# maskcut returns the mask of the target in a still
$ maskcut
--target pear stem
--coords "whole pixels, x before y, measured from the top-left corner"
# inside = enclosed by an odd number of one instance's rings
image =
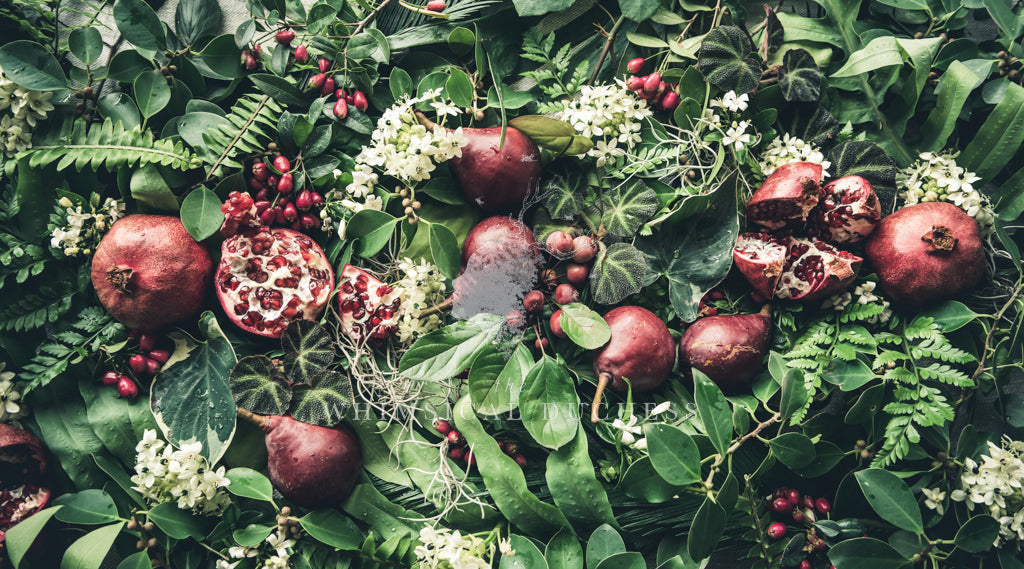
[[[428,118],[422,111],[416,110],[414,113],[419,123],[426,128],[431,131],[438,125],[433,121]]]
[[[770,319],[772,315],[772,308],[771,304],[765,304],[760,311],[760,314]]]
[[[591,421],[596,424],[600,421],[599,410],[603,393],[613,378],[612,374],[605,372],[599,374],[597,386],[592,404],[591,415]]]
[[[453,306],[453,299],[450,297],[443,301],[419,312],[419,317],[429,316],[452,308]]]
[[[236,411],[237,416],[263,429],[265,428],[268,420],[265,416],[255,414],[243,408],[239,407]]]

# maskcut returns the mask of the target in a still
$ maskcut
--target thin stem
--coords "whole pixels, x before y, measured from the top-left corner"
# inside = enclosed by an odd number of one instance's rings
[[[612,45],[619,30],[625,21],[625,16],[623,15],[617,19],[609,32],[605,43],[591,75],[586,84],[591,85],[595,81],[604,60],[607,56]]]
[[[754,430],[740,438],[727,449],[727,454],[731,455],[750,439],[759,435],[761,431],[778,421],[781,417],[781,413],[776,412],[773,416],[758,425]]]
[[[239,407],[236,411],[237,416],[261,428],[265,427],[268,421],[267,417],[255,414],[243,408]]]

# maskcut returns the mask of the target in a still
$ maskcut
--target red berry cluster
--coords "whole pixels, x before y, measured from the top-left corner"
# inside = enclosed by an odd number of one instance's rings
[[[632,74],[626,81],[627,88],[635,93],[643,99],[649,101],[654,108],[664,111],[673,111],[681,101],[677,92],[678,84],[668,84],[662,80],[661,74],[657,72],[642,76],[638,76],[646,61],[642,58],[636,58],[627,63],[627,70]]]
[[[158,348],[159,338],[152,334],[131,330],[129,337],[138,341],[138,348],[139,352],[131,356],[128,361],[128,366],[135,378],[152,377],[158,373],[163,365],[169,360],[171,353],[168,349]],[[102,377],[102,383],[106,386],[115,386],[120,397],[131,399],[139,395],[139,387],[135,380],[131,377],[114,370],[108,370]]]
[[[803,495],[797,490],[786,487],[778,487],[766,500],[768,509],[778,515],[791,518],[796,523],[810,526],[820,518],[826,517],[831,512],[831,506],[828,500],[823,497],[815,498],[808,495]],[[825,541],[819,537],[812,526],[805,530],[806,536],[806,544],[803,550],[810,556],[825,551],[828,547]],[[782,522],[774,522],[767,528],[766,533],[770,539],[779,540],[785,537],[787,532],[787,525]],[[814,565],[810,558],[806,558],[799,565],[800,569],[813,569]]]
[[[527,314],[536,315],[543,311],[549,292],[554,303],[559,306],[581,301],[579,289],[584,286],[589,275],[590,265],[598,251],[598,242],[587,234],[574,237],[560,229],[549,234],[545,242],[545,247],[553,263],[553,267],[540,271],[540,288],[526,293],[523,303]],[[561,309],[556,309],[548,320],[552,334],[560,338],[567,337],[561,326]],[[549,346],[549,341],[539,333],[535,345],[537,349],[544,350]],[[562,262],[566,263],[565,274],[560,276],[558,269]],[[569,282],[558,284],[561,276]]]
[[[255,194],[252,205],[261,224],[267,226],[288,226],[298,231],[312,229],[320,225],[319,217],[313,211],[322,207],[324,200],[319,193],[305,189],[294,194],[294,176],[289,159],[282,155],[277,155],[270,166],[263,162],[257,162],[252,166],[251,175],[247,182],[248,186]],[[248,210],[245,199],[246,193],[231,192],[229,200],[222,206],[222,210],[229,218],[236,209],[231,205],[233,200],[239,200],[238,209],[245,208],[239,215],[245,216],[244,210]]]
[[[434,424],[436,430],[447,438],[450,446],[449,456],[452,460],[465,462],[468,468],[476,465],[476,459],[460,432],[454,429],[448,420],[438,419]],[[527,461],[524,455],[519,452],[519,445],[517,441],[498,441],[498,445],[505,454],[513,458],[521,468],[525,468]]]
[[[262,56],[262,47],[258,44],[254,44],[251,49],[242,49],[241,62],[248,71],[255,71],[259,69]]]
[[[718,314],[718,311],[716,307],[711,304],[714,302],[726,299],[724,293],[718,290],[712,290],[705,294],[700,301],[699,304],[698,316],[714,316]]]

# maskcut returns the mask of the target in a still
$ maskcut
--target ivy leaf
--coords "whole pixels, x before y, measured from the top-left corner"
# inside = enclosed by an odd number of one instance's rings
[[[750,93],[757,87],[761,73],[760,61],[753,57],[754,46],[747,33],[739,27],[731,26],[721,26],[714,29],[705,36],[698,54],[698,66],[707,81],[724,91],[732,90],[739,94]]]
[[[727,274],[732,265],[732,250],[739,232],[739,224],[735,206],[735,174],[722,184],[712,197],[717,198],[710,211],[696,219],[674,216],[664,224],[657,235],[638,239],[637,244],[647,258],[650,273],[645,280],[645,284],[651,284],[660,276],[665,276],[669,282],[669,299],[673,309],[679,317],[688,322],[696,319],[700,301],[704,294],[719,283]]]
[[[330,335],[320,325],[313,321],[303,320],[298,320],[290,323],[281,338],[282,346],[285,352],[285,368],[290,379],[297,383],[310,383],[312,377],[329,366],[336,359]]]
[[[883,200],[883,210],[889,211],[884,202],[895,198],[897,165],[893,159],[878,145],[872,142],[862,141],[846,141],[835,146],[828,154],[829,159],[832,163],[836,178],[853,175],[861,176],[866,179]]]
[[[813,102],[819,100],[821,92],[821,85],[822,75],[815,61],[809,52],[803,49],[794,49],[786,52],[783,58],[783,63],[779,71],[779,84],[783,95],[787,101],[794,101]]]
[[[659,205],[657,193],[640,180],[634,180],[629,186],[606,192],[602,195],[602,202],[603,214],[601,222],[608,233],[622,237],[630,237],[656,212]]]
[[[264,355],[256,355],[242,358],[231,371],[230,382],[233,399],[238,406],[257,414],[266,415],[280,415],[286,412],[291,401],[291,392],[282,382],[278,380],[276,370],[272,361]]]
[[[288,413],[297,420],[311,424],[327,427],[331,427],[341,421],[345,413],[352,404],[353,398],[351,382],[347,376],[332,370],[324,370],[312,378],[312,387],[298,386],[293,391],[293,399]]]
[[[572,219],[583,209],[584,203],[581,195],[577,194],[577,189],[571,185],[567,179],[559,177],[547,183],[544,193],[545,199],[544,204],[552,219],[568,220]]]
[[[599,254],[593,266],[590,278],[590,282],[595,301],[602,304],[615,304],[629,296],[638,292],[642,289],[647,266],[643,253],[633,246],[625,243],[615,243]]]

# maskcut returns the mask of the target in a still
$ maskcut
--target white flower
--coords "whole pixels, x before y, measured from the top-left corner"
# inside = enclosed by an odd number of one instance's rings
[[[461,109],[451,101],[437,101],[429,103],[433,107],[439,120],[441,120],[445,115],[457,116],[461,114]]]
[[[130,478],[138,491],[152,503],[176,502],[179,508],[191,510],[196,513],[206,515],[220,515],[230,502],[230,498],[222,488],[231,482],[225,476],[224,466],[212,471],[207,460],[200,452],[202,447],[201,443],[186,444],[177,450],[158,439],[156,430],[146,430],[141,441],[136,445],[137,459],[135,468],[136,474]]]
[[[765,177],[770,176],[778,167],[791,162],[809,162],[820,164],[823,169],[823,176],[828,176],[828,169],[831,165],[830,161],[824,160],[824,156],[819,149],[798,138],[792,137],[787,133],[772,140],[762,154],[760,164],[762,172]]]
[[[12,372],[4,372],[7,363],[0,363],[0,423],[5,423],[19,418],[24,414],[24,410],[19,403],[21,395],[15,388],[14,380],[15,374]]]
[[[614,84],[581,87],[579,99],[567,102],[557,117],[572,126],[580,136],[592,139],[596,145],[586,155],[597,158],[597,164],[600,168],[615,158],[624,155],[641,140],[640,132],[643,121],[653,114],[645,102],[627,88],[624,82],[618,81]]]
[[[946,496],[945,492],[938,489],[922,488],[922,493],[925,498],[925,504],[928,508],[936,511],[940,516],[944,514],[944,509],[943,502]]]
[[[666,412],[670,409],[672,405],[672,401],[664,401],[653,408],[649,413],[649,417],[654,417],[662,414]]]
[[[975,190],[973,184],[981,179],[978,175],[957,165],[955,160],[959,152],[937,153],[926,152],[920,154],[917,162],[899,173],[898,178],[905,190],[899,194],[907,206],[922,202],[945,201],[957,205],[977,221],[983,236],[989,236],[994,230],[994,213],[987,197]]]
[[[612,427],[621,430],[620,440],[624,445],[633,445],[636,441],[635,435],[641,434],[642,428],[637,424],[638,422],[637,416],[634,414],[629,417],[628,422],[623,422],[621,419],[617,418],[613,420]]]
[[[725,135],[722,140],[722,144],[726,146],[733,146],[737,152],[742,151],[745,145],[750,143],[751,139],[751,135],[745,132],[749,125],[749,121],[741,121],[738,123],[733,123],[731,127],[727,130]]]
[[[617,147],[618,140],[613,138],[608,141],[602,140],[597,141],[594,147],[589,150],[587,154],[597,157],[596,166],[600,168],[609,162],[614,162],[617,158],[626,154],[625,150]]]
[[[998,547],[1001,543],[1018,540],[1024,540],[1024,491],[1022,491],[1022,478],[1024,478],[1024,444],[1004,437],[1000,445],[990,442],[988,453],[981,455],[981,465],[971,459],[965,459],[960,479],[961,488],[953,490],[949,495],[952,500],[966,503],[968,509],[973,511],[976,505],[981,506],[982,512],[993,516],[1001,523],[1000,534],[994,544]],[[930,495],[926,494],[927,498],[934,500]]]
[[[711,106],[719,107],[734,112],[740,112],[745,111],[748,107],[749,98],[747,94],[744,94],[737,96],[735,92],[730,90],[720,99],[716,99],[711,102]]]

